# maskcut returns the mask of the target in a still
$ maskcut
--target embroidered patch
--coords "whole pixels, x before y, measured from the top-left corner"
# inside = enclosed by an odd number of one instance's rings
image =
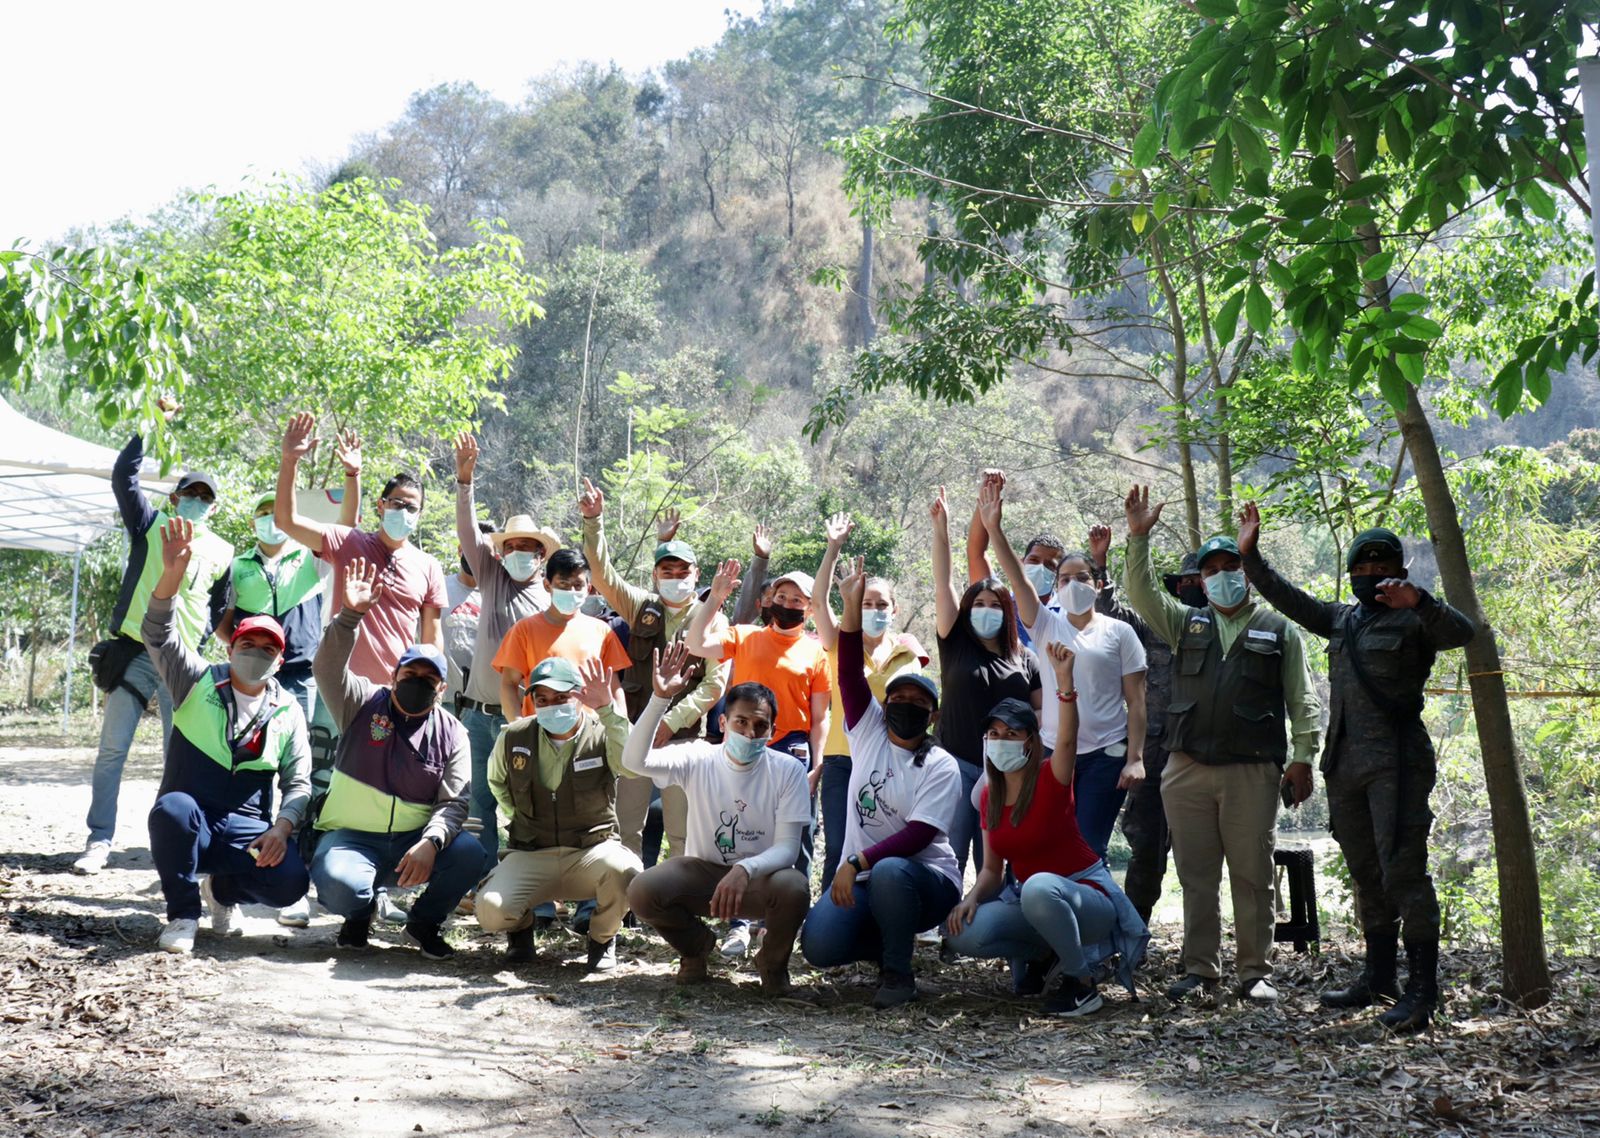
[[[520,772],[526,768],[528,760],[527,755],[523,753],[518,753],[513,755],[512,760],[512,768]]]
[[[596,769],[602,766],[605,761],[603,757],[596,756],[575,761],[573,765],[574,771],[581,772]]]
[[[1279,636],[1274,632],[1256,629],[1247,629],[1247,636],[1252,639],[1265,640],[1271,642],[1276,642]]]
[[[1196,619],[1188,625],[1188,632],[1197,634],[1206,631],[1208,622]]]
[[[381,742],[388,738],[393,730],[392,721],[385,715],[374,715],[370,721],[370,734],[373,742]]]

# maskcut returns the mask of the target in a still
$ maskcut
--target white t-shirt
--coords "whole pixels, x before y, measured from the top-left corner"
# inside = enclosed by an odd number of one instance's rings
[[[1125,740],[1128,732],[1127,711],[1122,688],[1122,677],[1147,670],[1146,654],[1132,627],[1125,622],[1096,612],[1082,631],[1073,626],[1066,614],[1041,606],[1029,633],[1040,664],[1042,689],[1041,737],[1046,747],[1053,750],[1057,742],[1058,710],[1055,675],[1047,650],[1050,643],[1062,642],[1075,653],[1074,682],[1078,693],[1079,730],[1076,753],[1085,754]]]
[[[840,859],[860,854],[914,822],[923,822],[938,829],[936,837],[913,858],[961,885],[959,865],[948,838],[948,829],[961,800],[961,774],[955,758],[938,746],[930,748],[921,767],[915,766],[913,752],[894,745],[888,737],[882,705],[875,698],[853,728],[847,728],[852,760],[844,844]]]
[[[657,786],[682,785],[688,801],[686,856],[731,865],[764,852],[774,844],[778,823],[809,823],[809,791],[805,768],[790,756],[770,749],[747,769],[741,769],[724,755],[723,746],[700,740],[651,750],[644,763]]]

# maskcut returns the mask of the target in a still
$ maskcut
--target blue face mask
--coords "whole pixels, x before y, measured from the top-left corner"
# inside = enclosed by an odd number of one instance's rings
[[[999,608],[972,608],[969,618],[972,629],[980,638],[991,639],[999,633],[1004,623],[1004,614]]]
[[[893,616],[892,610],[867,609],[862,612],[862,632],[869,637],[881,637],[886,633],[891,623]]]
[[[1038,596],[1042,597],[1051,596],[1055,586],[1055,570],[1044,564],[1026,564],[1023,568],[1024,574]]]
[[[1203,579],[1203,586],[1210,603],[1222,608],[1234,608],[1244,601],[1247,589],[1246,578],[1242,570],[1221,571]]]
[[[254,528],[260,542],[264,545],[279,545],[288,540],[288,535],[276,526],[272,515],[264,515],[254,518]]]
[[[550,589],[552,607],[560,614],[569,616],[578,611],[587,593],[576,590],[560,589]]]
[[[535,710],[535,717],[540,727],[551,735],[560,736],[572,731],[577,725],[581,714],[579,704],[575,702],[564,703],[540,707]]]
[[[503,555],[502,563],[509,575],[519,583],[530,581],[537,570],[538,562],[535,554],[530,551],[514,551]]]
[[[1026,763],[1025,741],[1021,740],[1005,740],[985,737],[984,743],[985,757],[997,769],[1004,773],[1021,769]]]
[[[199,523],[204,521],[209,514],[212,504],[195,497],[178,497],[176,507],[176,516],[192,523]]]
[[[415,531],[418,523],[419,513],[413,513],[403,509],[391,508],[384,510],[382,518],[382,527],[386,535],[397,542],[406,539]]]
[[[770,737],[753,738],[744,736],[730,730],[725,734],[724,751],[731,760],[741,766],[748,766],[756,762],[764,752]]]

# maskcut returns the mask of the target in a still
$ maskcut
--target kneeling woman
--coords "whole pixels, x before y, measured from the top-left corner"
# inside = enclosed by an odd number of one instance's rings
[[[985,742],[987,782],[979,805],[985,858],[973,888],[949,916],[950,946],[961,954],[978,957],[1004,957],[1051,963],[1060,980],[1043,1005],[1050,1014],[1074,1016],[1099,1011],[1103,1003],[1091,977],[1097,964],[1120,952],[1119,979],[1133,992],[1132,972],[1143,959],[1149,930],[1078,829],[1073,797],[1073,747],[1060,747],[1045,761],[1037,716],[1029,704],[1006,698],[992,710]],[[1058,683],[1060,738],[1071,739],[1078,733],[1072,654],[1062,643],[1052,643],[1047,653]],[[1004,867],[1009,864],[1017,885],[1004,885]]]
[[[946,832],[961,798],[961,777],[955,759],[931,741],[939,701],[935,684],[916,673],[904,672],[888,680],[883,705],[875,702],[865,677],[861,617],[866,578],[861,558],[856,559],[852,572],[839,583],[845,606],[838,627],[838,682],[852,758],[844,854],[828,893],[812,908],[802,932],[801,945],[805,959],[820,968],[876,959],[882,970],[874,1007],[889,1008],[917,997],[911,963],[915,934],[941,921],[960,898],[960,872]]]

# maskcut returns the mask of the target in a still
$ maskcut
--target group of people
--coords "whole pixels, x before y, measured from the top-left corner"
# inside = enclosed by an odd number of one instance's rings
[[[705,982],[713,957],[754,953],[763,992],[788,996],[794,947],[815,967],[876,963],[878,1008],[916,999],[915,939],[938,929],[947,953],[1009,960],[1015,989],[1060,1016],[1094,1013],[1112,976],[1133,992],[1170,851],[1183,891],[1183,973],[1166,991],[1177,1002],[1221,982],[1221,868],[1230,872],[1239,998],[1272,1004],[1273,852],[1279,807],[1308,799],[1321,713],[1298,627],[1327,639],[1331,698],[1322,762],[1332,823],[1352,875],[1368,955],[1360,978],[1322,1001],[1344,1009],[1388,1002],[1381,1021],[1399,1030],[1425,1026],[1438,1004],[1439,911],[1426,866],[1434,753],[1420,714],[1434,654],[1470,640],[1471,622],[1409,581],[1398,537],[1369,529],[1348,547],[1352,603],[1321,602],[1280,578],[1261,556],[1257,507],[1158,577],[1149,544],[1162,510],[1139,486],[1125,500],[1126,562],[1121,594],[1108,577],[1111,529],[1095,525],[1082,552],[1043,532],[1017,551],[1005,531],[1005,474],[984,471],[966,544],[967,585],[956,585],[945,489],[930,507],[939,678],[897,611],[895,586],[846,554],[852,519],[830,517],[821,564],[768,577],[772,535],[758,527],[750,566],[727,560],[702,588],[700,562],[672,514],[662,518],[649,582],[627,582],[609,559],[603,492],[584,480],[579,547],[520,513],[497,528],[478,520],[474,488],[479,446],[468,434],[455,441],[457,574],[411,542],[424,499],[420,482],[399,474],[381,489],[371,531],[359,529],[360,440],[336,440],[346,477],[341,524],[315,522],[296,506],[297,469],[317,444],[312,415],[289,420],[276,488],[255,502],[256,547],[239,556],[209,528],[218,483],[189,471],[159,506],[139,487],[140,438],[121,452],[116,488],[132,547],[113,625],[120,675],[99,677],[108,695],[81,872],[98,872],[110,854],[121,771],[139,716],[155,703],[166,727],[165,766],[148,833],[168,910],[161,948],[191,952],[203,914],[219,936],[236,931],[239,903],[272,905],[286,924],[304,924],[308,892],[342,921],[338,947],[363,949],[388,888],[422,887],[405,916],[404,938],[434,960],[453,955],[443,927],[458,910],[506,937],[510,961],[530,960],[558,902],[573,902],[592,972],[615,969],[619,928],[636,918],[678,951],[678,983]],[[1132,854],[1121,886],[1107,869],[1107,847],[1119,817]],[[208,665],[197,649],[212,631],[227,645],[227,662]],[[1409,966],[1403,993],[1397,975],[1402,930]]]

